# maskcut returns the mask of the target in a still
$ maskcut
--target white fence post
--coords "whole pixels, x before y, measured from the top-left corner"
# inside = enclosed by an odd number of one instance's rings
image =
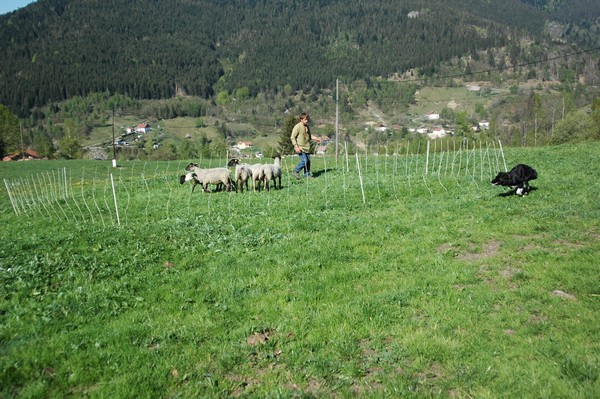
[[[110,176],[113,194],[114,203],[117,221],[117,224],[120,225],[120,221],[118,208],[116,194],[113,177],[113,175],[111,172]]]

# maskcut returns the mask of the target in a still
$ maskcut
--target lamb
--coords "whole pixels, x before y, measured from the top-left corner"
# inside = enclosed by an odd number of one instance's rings
[[[233,158],[229,161],[228,166],[235,166],[235,172],[234,172],[236,187],[236,194],[239,187],[242,193],[244,189],[244,185],[246,186],[246,190],[248,190],[248,181],[252,175],[252,170],[250,169],[250,165],[246,164],[242,164],[238,158]]]
[[[198,165],[194,163],[190,163],[185,169],[186,171],[191,172],[196,175],[195,179],[202,184],[203,190],[205,192],[212,192],[208,188],[208,184],[217,184],[222,183],[226,187],[227,191],[231,191],[232,187],[231,171],[226,168],[220,168],[202,169],[198,167]]]

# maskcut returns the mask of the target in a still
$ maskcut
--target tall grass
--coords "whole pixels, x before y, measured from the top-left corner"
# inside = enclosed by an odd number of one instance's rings
[[[599,143],[572,146],[505,150],[508,167],[523,161],[539,170],[534,191],[525,198],[509,195],[487,183],[503,166],[499,150],[484,146],[426,156],[408,153],[388,157],[359,154],[357,159],[313,158],[315,179],[298,181],[288,178],[296,159],[284,158],[284,189],[271,192],[219,193],[191,193],[191,186],[177,183],[185,162],[125,162],[116,170],[100,162],[37,162],[0,164],[5,186],[0,198],[3,225],[0,250],[0,392],[7,397],[428,397],[596,397],[600,394],[599,363],[599,282],[596,256],[600,248]],[[111,174],[120,218],[116,220]],[[7,193],[17,202],[16,212]]]

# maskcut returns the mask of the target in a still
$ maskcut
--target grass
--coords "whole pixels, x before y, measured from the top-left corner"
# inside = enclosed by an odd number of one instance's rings
[[[3,228],[0,233],[0,392],[3,397],[435,397],[461,398],[538,397],[591,398],[600,396],[599,310],[600,292],[597,256],[600,249],[599,160],[600,142],[583,145],[505,150],[508,165],[526,161],[537,169],[536,189],[528,197],[502,196],[503,190],[489,185],[491,167],[452,175],[441,169],[424,177],[425,156],[360,158],[365,192],[364,204],[354,159],[349,160],[350,169],[330,158],[314,158],[315,180],[298,182],[288,177],[296,159],[284,158],[284,190],[258,193],[190,193],[190,186],[176,183],[186,162],[124,162],[117,171],[99,161],[1,163],[0,172],[24,209],[16,216],[5,189],[0,195]],[[122,224],[116,223],[108,174],[113,173]],[[28,192],[36,175],[38,197]]]
[[[424,117],[430,112],[441,113],[443,109],[450,106],[450,102],[454,102],[453,106],[456,107],[455,111],[473,111],[478,104],[489,106],[499,96],[483,96],[478,92],[472,92],[467,90],[464,85],[459,87],[446,87],[442,88],[434,87],[421,87],[416,95],[416,104],[411,105],[410,114],[419,117]]]

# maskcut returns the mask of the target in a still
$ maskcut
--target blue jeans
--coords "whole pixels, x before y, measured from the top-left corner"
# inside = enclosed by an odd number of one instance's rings
[[[294,169],[295,174],[300,172],[300,170],[304,170],[304,176],[309,176],[310,174],[310,163],[311,163],[309,154],[304,152],[300,152],[302,153],[298,154],[300,158],[300,161]]]

